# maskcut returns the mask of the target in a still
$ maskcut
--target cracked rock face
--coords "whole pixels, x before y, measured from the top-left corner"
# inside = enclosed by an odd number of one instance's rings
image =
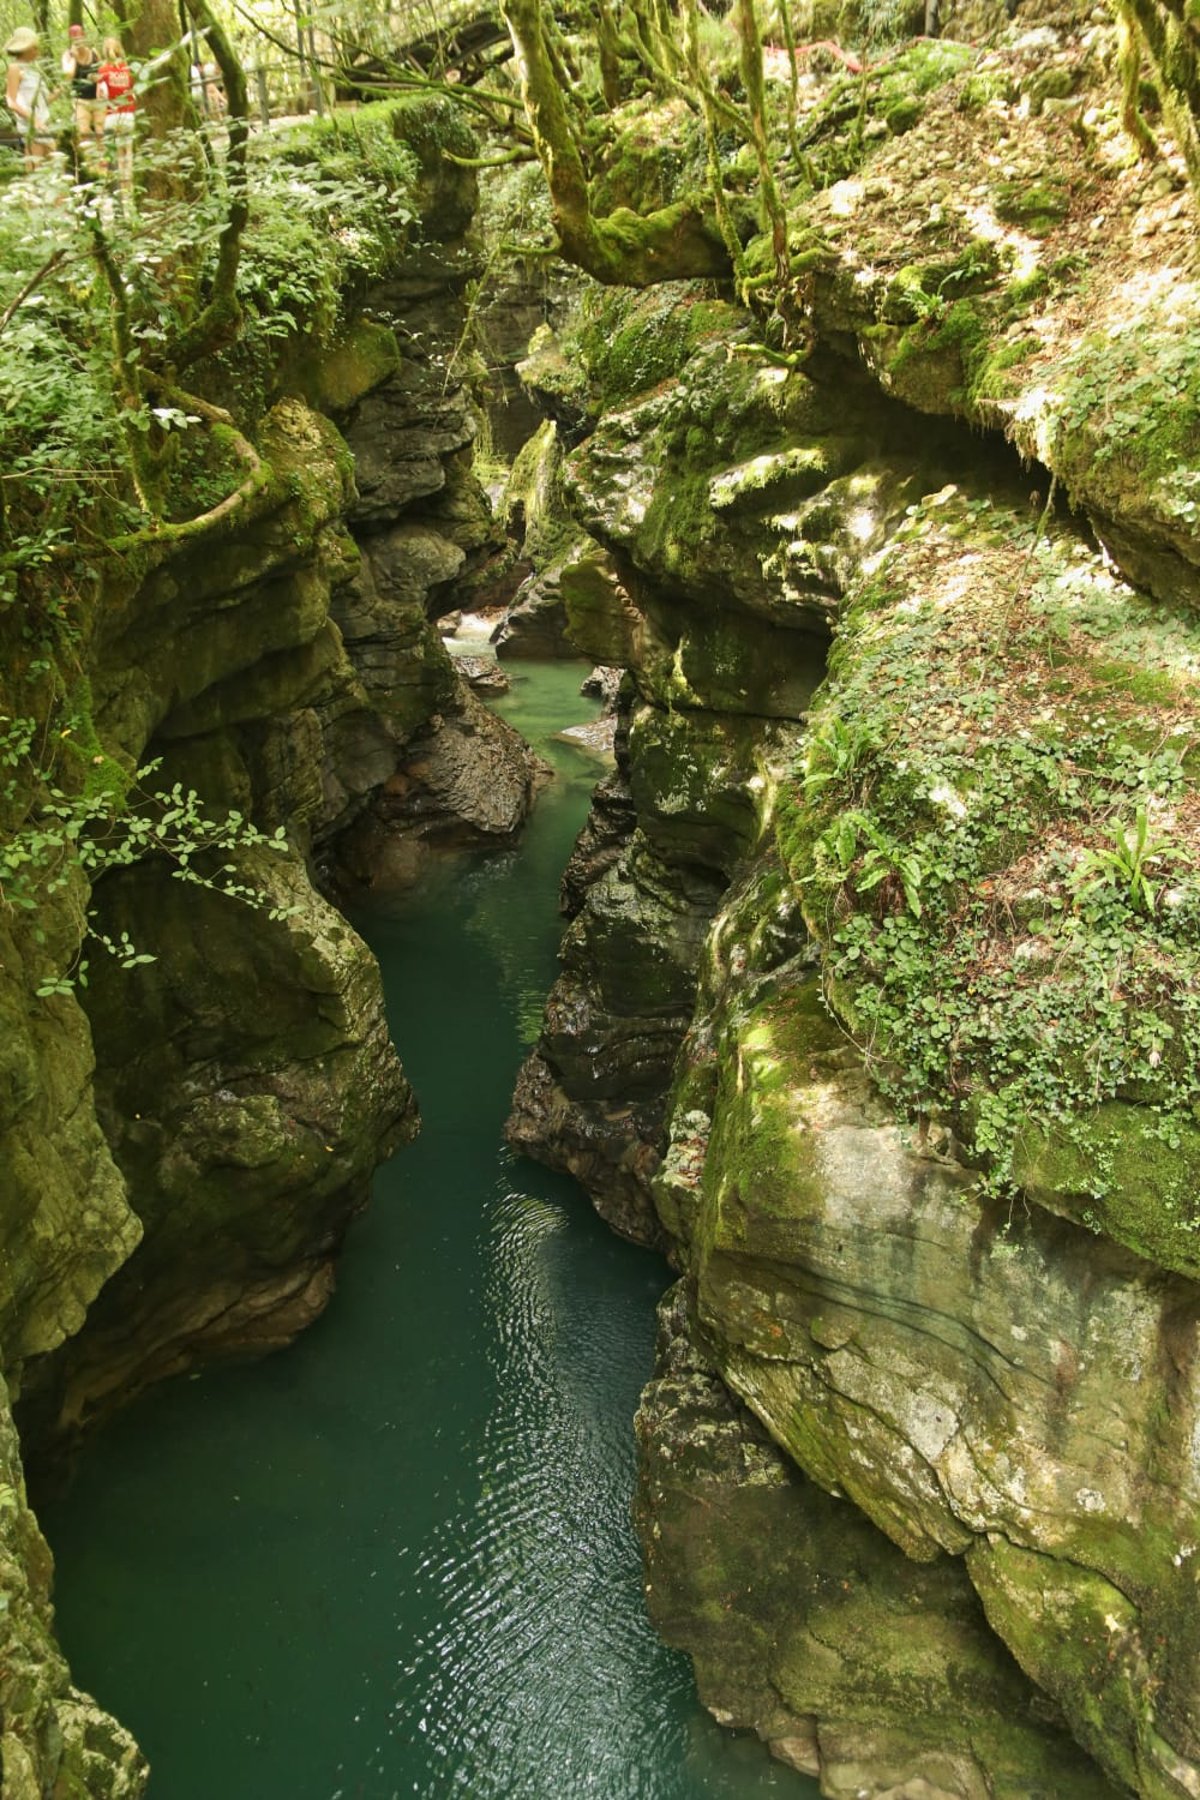
[[[638,1411],[639,1482],[634,1511],[645,1548],[646,1604],[660,1633],[692,1654],[700,1695],[722,1722],[756,1730],[780,1759],[820,1780],[824,1795],[852,1800],[1116,1800],[1117,1793],[1085,1759],[1015,1662],[1000,1655],[962,1564],[945,1557],[916,1566],[849,1504],[807,1481],[716,1375],[680,1284],[662,1303],[657,1366]]]
[[[1199,1638],[1194,1543],[1200,1497],[1194,1448],[1200,1429],[1200,1300],[1195,1287],[1040,1211],[979,1205],[971,1172],[932,1145],[920,1146],[887,1116],[851,1044],[820,1008],[817,977],[787,964],[746,1003],[734,1001],[692,1070],[693,1093],[709,1060],[712,1106],[680,1115],[678,1151],[668,1155],[662,1199],[687,1239],[697,1318],[717,1369],[798,1465],[828,1491],[844,1496],[917,1563],[961,1555],[989,1622],[1087,1747],[1122,1781],[1156,1797],[1188,1791],[1178,1774],[1195,1762]]]

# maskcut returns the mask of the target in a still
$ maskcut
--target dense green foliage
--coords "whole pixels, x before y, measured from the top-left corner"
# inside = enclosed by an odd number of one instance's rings
[[[381,105],[283,139],[260,138],[251,160],[251,205],[236,276],[241,331],[210,360],[202,381],[234,400],[231,413],[177,387],[172,352],[211,290],[229,200],[219,166],[202,160],[190,196],[146,198],[135,212],[114,211],[106,197],[47,168],[0,195],[0,453],[5,468],[0,553],[0,641],[6,648],[0,726],[5,781],[0,806],[0,907],[29,915],[78,880],[153,852],[170,856],[181,879],[201,879],[253,904],[258,895],[220,856],[266,841],[236,815],[208,819],[191,792],[156,793],[150,775],[111,755],[97,737],[84,670],[103,588],[133,582],[176,536],[218,528],[229,507],[271,480],[248,439],[288,343],[333,344],[343,328],[347,298],[384,270],[412,226],[419,164],[403,133],[429,106],[421,101]],[[174,139],[160,150],[164,161],[182,154]],[[130,946],[109,945],[124,960],[139,953]]]
[[[837,653],[782,831],[813,925],[827,946],[831,1001],[867,1052],[879,1082],[909,1116],[952,1118],[996,1191],[1012,1193],[1059,1129],[1085,1149],[1092,1200],[1103,1200],[1113,1179],[1112,1159],[1095,1135],[1096,1108],[1117,1100],[1143,1108],[1147,1143],[1178,1150],[1200,1096],[1200,876],[1196,861],[1193,676],[1200,642],[1187,614],[1138,619],[1097,565],[1072,565],[1054,539],[1039,544],[1013,515],[985,500],[940,504],[915,517],[886,568],[853,599],[854,648]],[[976,547],[972,600],[947,607],[956,547],[967,527]],[[1173,1221],[1198,1231],[1186,1165],[1175,1176]]]

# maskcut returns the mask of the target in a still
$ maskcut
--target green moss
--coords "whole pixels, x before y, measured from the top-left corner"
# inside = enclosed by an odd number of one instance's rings
[[[641,829],[658,854],[671,864],[711,867],[728,874],[745,858],[759,831],[759,818],[754,793],[747,785],[756,770],[756,752],[761,733],[758,721],[692,716],[647,707],[635,716],[630,735],[630,781]]]
[[[1008,284],[1005,291],[1005,297],[1010,310],[1021,310],[1048,293],[1051,285],[1051,272],[1039,266],[1025,276],[1015,279]]]
[[[880,341],[884,346],[882,359],[889,379],[903,399],[927,412],[953,411],[966,400],[988,343],[988,330],[977,303],[964,298],[914,324],[897,336],[881,333]]]
[[[293,357],[294,374],[289,383],[312,405],[325,413],[342,414],[395,373],[401,363],[395,332],[389,327],[368,319],[359,319],[336,335],[327,348],[306,346]]]
[[[1010,180],[997,183],[993,190],[992,198],[997,217],[1020,228],[1035,237],[1046,236],[1066,218],[1071,203],[1066,181],[1045,176],[1041,181]]]
[[[1116,515],[1147,513],[1168,531],[1192,533],[1200,522],[1200,481],[1195,474],[1200,453],[1200,328],[1185,327],[1153,304],[1140,317],[1088,333],[1062,361],[1057,419],[1056,462],[1068,482],[1085,484]]]
[[[1032,1127],[1018,1134],[1013,1162],[1013,1179],[1039,1202],[1121,1242],[1151,1262],[1197,1277],[1200,1269],[1200,1127],[1186,1117],[1167,1119],[1145,1108],[1111,1100],[1101,1103],[1090,1116]]]
[[[1031,113],[1035,116],[1040,113],[1047,99],[1065,99],[1072,95],[1080,84],[1080,71],[1061,65],[1057,65],[1037,72],[1027,84],[1025,90],[1028,96]]]
[[[522,533],[523,555],[539,570],[562,558],[580,539],[581,531],[569,512],[561,487],[562,451],[555,424],[546,420],[522,447],[514,461],[505,490],[502,512],[507,528]]]
[[[899,136],[910,130],[919,122],[924,110],[919,99],[909,97],[897,101],[884,112],[884,119],[889,131],[894,135]]]
[[[975,362],[970,385],[970,397],[973,405],[992,399],[1004,398],[1012,389],[1015,383],[1009,372],[1018,368],[1041,348],[1040,340],[1032,335],[1025,338],[1002,343],[999,348],[982,356]]]
[[[984,499],[965,504],[947,493],[915,515],[885,563],[852,598],[831,658],[830,715],[811,735],[805,781],[776,807],[777,838],[827,955],[827,992],[860,1041],[871,1042],[877,1079],[903,1108],[950,1112],[989,1183],[1002,1192],[1024,1191],[1165,1266],[1196,1273],[1197,1220],[1189,1197],[1200,1174],[1200,1141],[1191,1112],[1200,1091],[1199,892],[1185,813],[1173,810],[1196,776],[1144,709],[1164,705],[1191,717],[1200,644],[1194,617],[1151,609],[1075,561],[1070,539],[1031,550],[1027,526]],[[1003,632],[1016,672],[974,661],[990,629]],[[970,589],[956,595],[951,573],[964,529],[973,543]],[[1144,837],[1149,889],[1136,887],[1135,819],[1154,817]],[[1018,631],[1009,609],[1021,566],[1031,589]]]
[[[1038,1683],[1068,1710],[1074,1732],[1086,1748],[1100,1754],[1113,1777],[1135,1792],[1167,1790],[1145,1788],[1133,1721],[1146,1718],[1149,1708],[1143,1670],[1137,1652],[1139,1615],[1124,1594],[1096,1572],[1013,1545],[998,1533],[989,1543],[968,1554],[968,1565],[990,1621]]]
[[[697,284],[663,284],[638,295],[620,290],[599,295],[581,334],[581,347],[604,410],[610,409],[676,375],[700,343],[737,331],[743,320],[733,307],[709,298]]]
[[[1018,96],[1017,84],[1010,70],[1000,67],[975,70],[964,79],[959,92],[959,107],[970,114],[997,102],[1012,103]]]

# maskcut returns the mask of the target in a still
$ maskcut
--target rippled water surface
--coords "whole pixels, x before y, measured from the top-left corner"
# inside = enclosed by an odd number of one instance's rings
[[[353,1230],[327,1316],[284,1356],[161,1389],[124,1415],[90,1451],[70,1492],[44,1519],[58,1558],[60,1628],[79,1680],[134,1727],[152,1760],[151,1800],[383,1800],[412,1795],[497,1800],[668,1800],[816,1795],[816,1786],[770,1762],[757,1742],[720,1731],[696,1703],[687,1662],[659,1645],[642,1614],[637,1547],[628,1520],[633,1471],[630,1417],[651,1364],[654,1304],[668,1277],[660,1260],[609,1235],[572,1184],[509,1156],[499,1138],[516,1068],[554,973],[557,881],[597,770],[575,750],[543,742],[554,728],[590,716],[575,668],[522,667],[504,708],[560,769],[518,853],[458,866],[401,907],[362,922],[382,961],[395,1038],[423,1106],[423,1135],[379,1174],[374,1205]]]

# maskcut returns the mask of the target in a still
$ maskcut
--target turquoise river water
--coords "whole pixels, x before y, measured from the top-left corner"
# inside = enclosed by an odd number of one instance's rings
[[[328,1314],[286,1354],[164,1387],[138,1402],[89,1447],[70,1489],[42,1517],[57,1558],[59,1628],[78,1680],[133,1727],[153,1763],[150,1800],[433,1800],[674,1800],[812,1797],[816,1785],[771,1762],[756,1740],[720,1730],[697,1704],[687,1661],[657,1642],[642,1611],[639,1553],[631,1528],[632,1410],[651,1367],[655,1303],[669,1277],[662,1261],[611,1236],[574,1184],[509,1155],[500,1138],[513,1080],[555,970],[557,881],[584,812],[597,765],[550,734],[595,712],[578,694],[578,666],[515,666],[513,691],[498,705],[558,767],[518,851],[454,864],[405,901],[359,922],[381,958],[394,1037],[422,1105],[423,1134],[378,1174],[373,1205],[352,1230]]]

